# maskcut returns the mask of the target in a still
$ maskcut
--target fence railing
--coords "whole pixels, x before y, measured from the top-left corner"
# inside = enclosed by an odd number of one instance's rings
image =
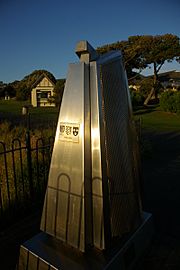
[[[51,137],[46,140],[41,138],[37,139],[32,142],[32,138],[30,138],[30,135],[27,131],[25,143],[18,138],[14,139],[11,144],[8,148],[5,142],[0,142],[0,231],[9,223],[11,223],[16,220],[27,212],[42,206],[43,200],[45,193],[52,151],[54,139],[55,138]]]

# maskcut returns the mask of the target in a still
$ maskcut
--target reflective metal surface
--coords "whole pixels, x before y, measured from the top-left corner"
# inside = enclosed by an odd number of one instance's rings
[[[133,159],[133,150],[132,139],[133,135],[130,128],[132,120],[129,112],[129,108],[125,74],[123,66],[120,57],[116,57],[113,61],[100,65],[100,71],[102,95],[102,110],[104,123],[105,143],[105,147],[106,171],[109,182],[109,190],[111,215],[111,223],[112,237],[120,236],[133,230],[140,224],[140,211],[138,203],[136,199],[135,187],[133,171],[134,164]]]
[[[21,246],[19,260],[18,259],[16,270],[52,270],[59,269],[67,270],[71,269],[76,270],[109,270],[113,269],[132,270],[135,265],[149,245],[153,236],[153,232],[152,215],[147,213],[143,213],[143,219],[142,223],[134,233],[127,237],[126,237],[125,241],[119,241],[115,248],[107,250],[106,252],[93,248],[89,250],[84,254],[78,250],[70,247],[54,237],[42,232],[38,234],[26,242]]]
[[[81,41],[77,43],[75,51],[78,56],[79,57],[81,62],[84,62],[88,64],[90,62],[96,60],[99,56],[96,51],[87,41],[83,40],[84,41]]]
[[[132,110],[128,94],[128,88],[126,74],[122,62],[122,54],[117,51],[111,52],[99,57],[96,52],[87,41],[81,41],[76,48],[76,52],[80,58],[81,63],[70,64],[58,122],[56,135],[50,170],[48,183],[41,224],[41,230],[53,236],[82,251],[86,251],[89,247],[94,246],[100,249],[105,249],[111,246],[113,239],[131,232],[137,228],[141,222],[141,210],[139,186],[139,162],[137,153],[135,128],[132,119]]]
[[[90,82],[91,88],[90,92],[91,96],[91,143],[92,165],[92,188],[93,210],[93,221],[94,243],[95,246],[101,249],[105,249],[104,234],[104,225],[103,202],[102,179],[102,167],[101,152],[100,129],[100,119],[101,115],[100,104],[100,91],[97,90],[101,88],[100,87],[98,77],[98,67],[96,62],[92,62],[90,65]]]
[[[58,122],[50,170],[48,183],[41,224],[41,230],[42,230],[58,238],[79,249],[84,250],[84,180],[84,93],[87,84],[87,88],[89,84],[88,78],[85,78],[87,72],[85,72],[86,68],[84,62],[70,65],[59,117]]]
[[[134,154],[138,152],[135,140],[136,136],[132,119],[132,110],[129,98],[128,88],[126,75],[122,63],[122,55],[118,52],[112,52],[100,58],[95,62],[90,63],[91,106],[91,134],[92,168],[93,213],[94,245],[102,250],[107,247],[113,237],[117,237],[134,230],[141,223],[141,209],[139,193],[139,174],[134,175],[134,169],[138,166],[139,162]]]
[[[145,214],[142,219],[142,212],[140,190],[140,161],[138,145],[138,140],[134,123],[132,119],[132,110],[126,74],[122,62],[122,56],[120,52],[116,51],[108,53],[100,57],[87,41],[81,41],[75,49],[80,59],[80,63],[70,64],[63,98],[59,116],[46,193],[41,222],[41,232],[21,246],[17,269],[24,270],[75,269],[81,270],[94,269],[119,269],[130,270],[148,245],[152,236],[152,218],[150,214]]]

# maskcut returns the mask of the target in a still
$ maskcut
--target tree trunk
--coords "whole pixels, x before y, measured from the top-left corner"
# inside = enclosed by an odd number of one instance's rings
[[[156,100],[157,98],[157,88],[156,90],[157,86],[158,74],[157,70],[157,66],[155,62],[153,63],[154,71],[153,85],[151,90],[144,102],[144,104],[146,107],[154,94],[155,98]]]
[[[150,92],[144,102],[144,105],[147,106],[155,91],[154,88],[154,86],[153,86]]]
[[[157,90],[158,90],[157,87],[158,76],[157,65],[154,63],[153,62],[154,68],[154,83],[153,81],[154,93],[155,99],[157,99],[157,93],[158,95]]]

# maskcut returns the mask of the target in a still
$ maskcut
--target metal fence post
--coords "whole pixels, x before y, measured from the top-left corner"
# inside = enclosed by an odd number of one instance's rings
[[[26,142],[27,158],[27,162],[28,178],[29,182],[30,194],[31,198],[33,197],[34,193],[33,183],[32,174],[32,164],[31,149],[30,132],[30,115],[28,112],[27,117],[27,125],[26,138]]]

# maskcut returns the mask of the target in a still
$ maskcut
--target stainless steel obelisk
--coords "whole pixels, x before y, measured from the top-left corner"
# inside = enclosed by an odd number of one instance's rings
[[[132,232],[141,224],[141,209],[139,183],[138,156],[135,131],[132,119],[132,113],[128,93],[128,88],[126,76],[122,61],[122,54],[116,50],[100,57],[87,41],[82,41],[77,44],[76,52],[80,59],[80,63],[70,64],[61,107],[58,122],[50,170],[41,223],[41,230],[82,251],[86,251],[91,245],[101,249],[109,248],[114,239],[120,238],[125,234]]]
[[[137,139],[135,128],[132,118],[132,112],[126,75],[123,65],[121,52],[113,51],[100,56],[96,52],[87,41],[82,41],[77,44],[76,52],[80,59],[78,63],[70,64],[58,121],[50,169],[41,222],[42,231],[21,245],[19,259],[17,265],[17,270],[58,270],[62,269],[85,270],[109,270],[114,269],[131,270],[149,244],[153,234],[152,219],[151,214],[142,212],[140,194],[140,166]]]

